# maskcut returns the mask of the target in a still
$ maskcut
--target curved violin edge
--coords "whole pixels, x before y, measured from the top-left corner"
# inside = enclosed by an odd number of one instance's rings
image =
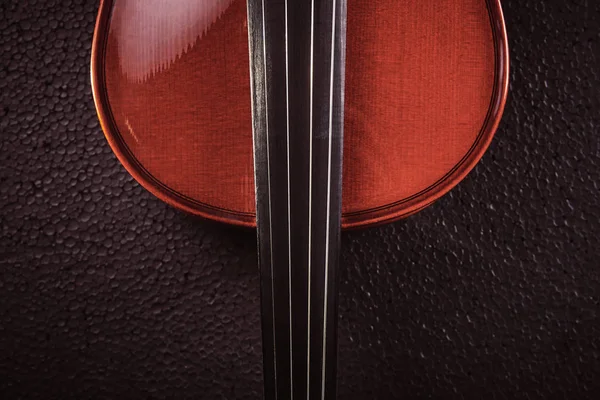
[[[344,213],[342,217],[342,228],[349,229],[377,226],[407,217],[427,207],[455,187],[472,170],[488,148],[501,120],[508,94],[509,76],[509,54],[507,34],[500,0],[486,0],[492,27],[496,57],[495,86],[490,104],[489,115],[476,142],[462,161],[442,179],[425,193],[420,193],[399,203],[391,204],[380,208],[351,213]],[[91,54],[91,73],[92,91],[100,123],[105,136],[112,150],[129,173],[145,188],[158,198],[170,205],[189,214],[224,223],[251,228],[256,228],[255,214],[237,212],[216,207],[183,197],[180,193],[176,193],[153,176],[140,164],[120,137],[118,128],[113,118],[107,96],[104,76],[105,72],[103,63],[106,43],[105,33],[109,26],[114,0],[101,0],[95,29]]]
[[[91,80],[92,92],[98,116],[102,130],[110,146],[117,158],[133,178],[152,194],[169,205],[184,212],[204,218],[230,224],[251,228],[256,228],[255,214],[247,213],[237,213],[203,204],[184,198],[179,194],[175,195],[174,192],[146,171],[119,137],[117,125],[112,117],[106,92],[103,61],[106,43],[104,32],[108,29],[114,0],[100,0],[99,9],[94,32],[91,53]]]
[[[342,218],[342,225],[344,229],[353,229],[378,226],[396,221],[414,214],[429,206],[451,190],[474,168],[489,147],[501,121],[508,96],[510,63],[508,41],[504,16],[501,5],[501,0],[486,0],[490,16],[493,32],[496,58],[495,87],[490,105],[489,117],[477,142],[464,160],[437,185],[424,196],[415,195],[412,199],[376,210],[368,210],[367,212],[345,213]]]

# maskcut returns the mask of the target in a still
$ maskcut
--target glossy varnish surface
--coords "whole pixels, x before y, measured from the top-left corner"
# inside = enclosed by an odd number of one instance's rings
[[[484,152],[498,124],[506,95],[507,51],[501,11],[497,0],[409,1],[382,0],[378,1],[349,1],[348,9],[343,190],[343,223],[345,227],[384,222],[415,212],[451,189],[472,168]],[[254,225],[254,191],[246,3],[242,0],[218,0],[190,6],[186,0],[166,1],[105,0],[102,5],[94,44],[92,70],[96,98],[103,127],[117,155],[134,176],[156,195],[184,210],[218,220],[250,226]]]

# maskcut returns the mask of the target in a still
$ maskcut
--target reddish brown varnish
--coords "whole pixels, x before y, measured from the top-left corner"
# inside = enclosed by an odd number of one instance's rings
[[[387,222],[414,213],[446,193],[472,169],[487,148],[499,122],[507,94],[508,57],[506,35],[499,0],[348,0],[345,127],[343,182],[343,226],[347,228]],[[92,66],[93,89],[103,129],[115,153],[133,176],[155,195],[180,209],[212,219],[247,226],[255,225],[251,119],[246,8],[245,0],[206,0],[210,11],[196,12],[197,5],[163,19],[165,10],[134,0],[104,0],[101,5],[93,47]]]

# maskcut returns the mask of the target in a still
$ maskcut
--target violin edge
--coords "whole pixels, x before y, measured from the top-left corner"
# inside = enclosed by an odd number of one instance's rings
[[[342,213],[342,229],[349,230],[368,227],[374,227],[397,221],[415,214],[431,205],[454,188],[472,171],[488,149],[501,121],[508,96],[510,67],[510,59],[507,32],[500,0],[486,0],[493,36],[496,68],[495,73],[494,86],[487,117],[477,138],[470,150],[458,164],[434,185],[426,190],[426,196],[417,194],[400,202],[387,205],[381,208],[351,213]]]

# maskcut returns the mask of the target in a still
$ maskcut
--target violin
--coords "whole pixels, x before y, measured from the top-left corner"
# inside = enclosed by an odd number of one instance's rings
[[[277,0],[102,0],[100,5],[92,49],[91,72],[94,99],[103,131],[117,158],[138,182],[166,203],[191,214],[233,225],[256,228],[258,240],[265,399],[336,399],[337,291],[341,230],[373,226],[402,219],[430,205],[460,182],[485,153],[500,122],[508,91],[509,54],[500,0]]]

